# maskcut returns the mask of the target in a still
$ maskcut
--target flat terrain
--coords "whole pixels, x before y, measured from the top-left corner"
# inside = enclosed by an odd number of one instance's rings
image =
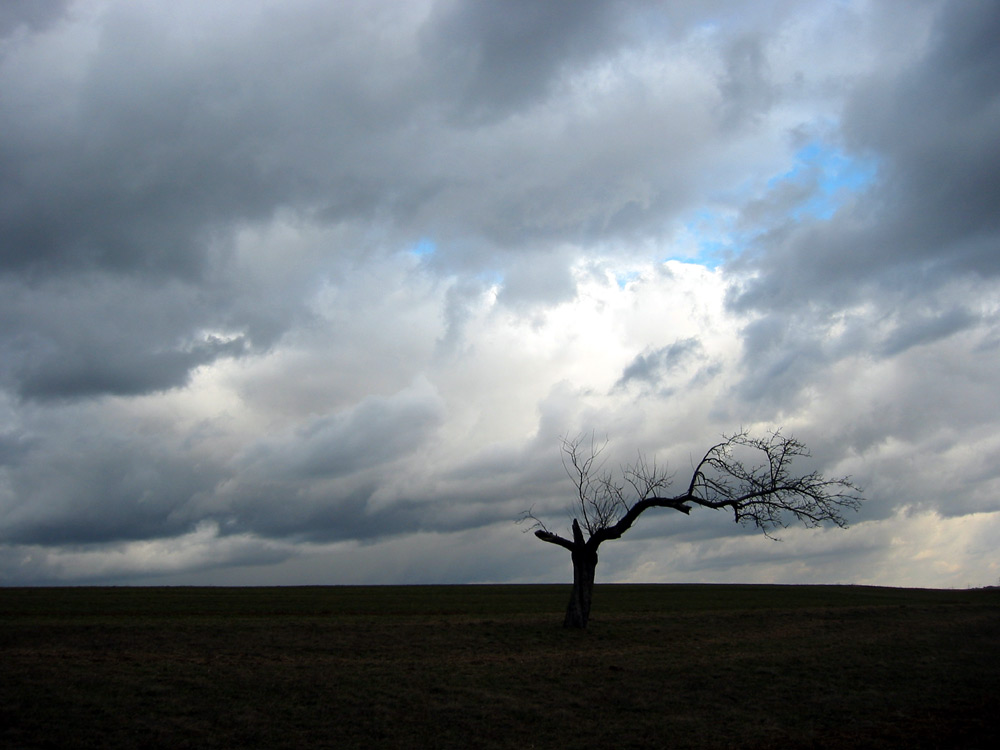
[[[560,628],[568,586],[217,588],[0,588],[0,748],[652,748],[927,747],[993,748],[1000,732],[1000,590],[943,591],[839,586],[604,585],[596,587],[591,628],[583,633]]]

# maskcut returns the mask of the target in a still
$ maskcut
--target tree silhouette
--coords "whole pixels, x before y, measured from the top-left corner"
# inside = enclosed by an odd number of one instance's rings
[[[829,522],[839,527],[847,526],[843,512],[860,508],[860,489],[848,478],[827,479],[817,472],[795,476],[790,469],[793,459],[810,455],[803,443],[776,430],[765,437],[754,437],[742,430],[708,449],[696,466],[685,490],[673,496],[667,492],[673,476],[641,455],[635,463],[623,466],[617,474],[603,470],[601,455],[607,443],[597,446],[591,437],[587,448],[584,436],[563,440],[564,467],[576,486],[571,539],[552,532],[529,510],[523,517],[534,522],[531,528],[539,539],[565,548],[571,552],[574,575],[572,592],[563,626],[570,628],[585,628],[589,619],[598,549],[603,542],[620,538],[647,509],[669,508],[689,515],[694,506],[732,510],[736,522],[757,526],[766,536],[796,520],[811,528]]]

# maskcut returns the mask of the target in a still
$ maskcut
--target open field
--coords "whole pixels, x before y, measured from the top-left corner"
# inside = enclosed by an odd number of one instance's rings
[[[597,585],[591,627],[584,633],[560,628],[568,586],[0,589],[0,747],[6,748],[355,748],[584,748],[993,747],[1000,734],[1000,590],[943,591],[836,586]]]

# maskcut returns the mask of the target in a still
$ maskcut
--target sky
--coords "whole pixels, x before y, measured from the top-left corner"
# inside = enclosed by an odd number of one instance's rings
[[[775,542],[719,511],[648,511],[623,539],[602,546],[599,582],[839,583],[962,588],[1000,582],[1000,4],[989,0],[788,0],[657,2],[649,0],[365,0],[8,0],[0,6],[0,585],[213,585],[564,582],[572,579],[568,553],[534,538],[518,520],[527,509],[565,535],[575,492],[560,459],[563,438],[596,435],[612,468],[642,455],[674,470],[679,493],[700,456],[725,434],[782,429],[812,449],[801,469],[854,478],[866,500],[845,529],[787,528]]]

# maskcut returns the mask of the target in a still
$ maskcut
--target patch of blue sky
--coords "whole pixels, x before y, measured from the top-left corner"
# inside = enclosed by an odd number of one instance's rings
[[[773,189],[786,182],[815,182],[815,188],[808,198],[791,209],[790,214],[796,221],[808,218],[830,219],[851,196],[862,193],[874,182],[877,172],[877,162],[873,159],[866,159],[850,156],[840,149],[819,141],[813,141],[802,148],[795,154],[796,164],[791,170],[770,180],[767,185]]]
[[[698,242],[698,254],[691,260],[698,264],[704,266],[710,270],[714,270],[726,260],[734,254],[734,243],[730,240],[715,240],[703,239]]]
[[[621,289],[625,289],[629,283],[638,279],[641,277],[641,271],[636,270],[619,272],[615,273],[615,279],[619,288]]]
[[[732,212],[702,208],[695,213],[682,227],[670,254],[660,260],[664,261],[673,260],[701,265],[713,271],[733,254],[737,241],[734,228],[734,217]]]
[[[768,223],[790,218],[795,221],[813,219],[828,220],[850,199],[865,192],[876,179],[879,164],[874,160],[853,156],[830,144],[814,140],[801,148],[794,156],[794,166],[788,171],[770,178],[766,184],[768,193],[792,195],[799,193],[801,197],[795,202],[782,208],[765,223],[752,229],[739,221],[739,213],[732,208],[721,207],[747,200],[750,196],[737,194],[728,196],[718,208],[703,208],[695,212],[682,225],[667,256],[662,259],[699,264],[713,270],[754,242],[755,237],[767,230]],[[801,187],[800,191],[787,191],[788,186]],[[782,205],[779,199],[774,206]]]
[[[437,250],[437,244],[432,240],[428,238],[422,238],[409,248],[409,252],[415,256],[421,258],[433,255]]]
[[[504,273],[500,270],[492,268],[488,268],[482,270],[475,274],[476,278],[487,286],[496,287],[503,287],[506,278]]]

